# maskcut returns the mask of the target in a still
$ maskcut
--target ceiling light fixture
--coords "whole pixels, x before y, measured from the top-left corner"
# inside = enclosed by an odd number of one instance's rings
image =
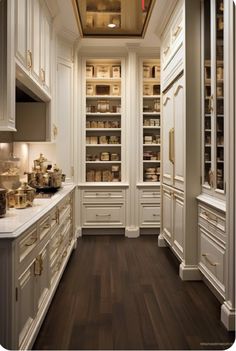
[[[117,25],[113,23],[109,23],[107,26],[110,28],[115,28],[116,26]]]

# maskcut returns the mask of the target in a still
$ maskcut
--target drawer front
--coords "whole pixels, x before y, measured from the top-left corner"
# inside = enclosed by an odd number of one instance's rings
[[[21,262],[31,253],[38,244],[39,241],[37,229],[37,224],[29,229],[21,239],[18,244],[18,261]]]
[[[226,243],[226,237],[225,228],[226,230],[225,216],[221,213],[215,210],[210,209],[205,206],[201,205],[199,205],[199,211],[198,209],[199,219],[199,225],[216,237],[224,243]]]
[[[153,201],[158,204],[160,204],[160,188],[156,188],[158,189],[149,189],[141,190],[140,193],[140,200],[141,202],[148,201],[153,202]]]
[[[161,48],[161,59],[162,65],[161,65],[164,70],[170,58],[171,52],[171,37],[170,33],[167,33],[167,34],[163,40]]]
[[[213,285],[217,287],[221,294],[224,294],[225,290],[225,251],[224,247],[220,246],[216,241],[211,239],[208,234],[200,228],[200,238],[199,257],[200,265],[201,269],[206,276],[212,283]]]
[[[143,227],[150,227],[148,226],[154,227],[152,226],[159,227],[160,225],[160,206],[158,205],[144,204],[140,206],[140,226]]]
[[[51,220],[50,215],[48,215],[45,217],[40,221],[39,221],[38,225],[39,239],[41,240],[50,232],[51,228]]]
[[[100,206],[96,205],[86,205],[86,203],[83,207],[83,225],[86,226],[96,227],[97,226],[124,226],[124,206],[122,205],[104,205]]]
[[[104,200],[109,202],[116,201],[121,201],[123,202],[125,198],[125,191],[123,190],[118,189],[116,190],[102,190],[104,191],[98,190],[86,190],[82,191],[83,202],[104,202]]]

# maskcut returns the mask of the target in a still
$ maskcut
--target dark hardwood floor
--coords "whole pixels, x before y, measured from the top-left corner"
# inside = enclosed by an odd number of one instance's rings
[[[125,350],[134,349],[156,349],[166,350],[205,349],[212,350],[229,348],[234,340],[234,333],[227,332],[220,321],[220,303],[202,282],[182,282],[178,275],[178,262],[168,248],[158,248],[157,237],[141,237],[137,239],[129,239],[119,236],[88,236],[80,239],[77,248],[72,255],[50,308],[36,340],[33,348],[40,350],[52,350],[121,349]]]

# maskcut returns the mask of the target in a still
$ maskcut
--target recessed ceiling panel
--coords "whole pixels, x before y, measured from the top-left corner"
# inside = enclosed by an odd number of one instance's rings
[[[120,37],[143,37],[155,2],[155,0],[73,0],[75,7],[76,15],[81,33],[82,37],[109,37],[113,36]]]

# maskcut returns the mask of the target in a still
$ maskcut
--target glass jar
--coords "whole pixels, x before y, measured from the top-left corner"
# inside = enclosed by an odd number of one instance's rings
[[[4,189],[0,188],[0,218],[5,216],[6,214],[7,203],[6,198],[6,191],[7,193],[6,189]]]

